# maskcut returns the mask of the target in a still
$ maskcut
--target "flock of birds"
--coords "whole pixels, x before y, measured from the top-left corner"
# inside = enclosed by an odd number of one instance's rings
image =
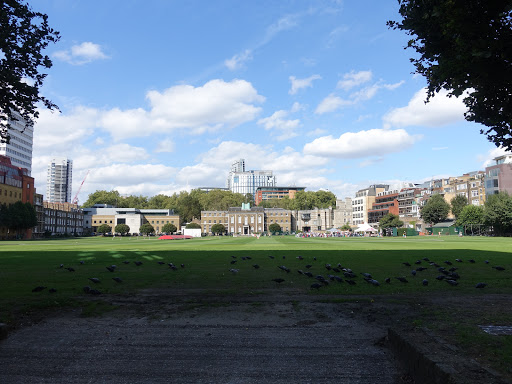
[[[99,289],[93,288],[89,285],[83,286],[83,292],[87,294],[96,295],[103,294]],[[107,271],[113,273],[117,271],[118,266],[113,264],[105,267]],[[38,286],[34,288],[33,287],[32,292],[41,292],[47,289],[47,286]],[[89,277],[88,280],[96,285],[101,283],[101,279],[94,277]],[[64,269],[75,273],[76,269],[72,267],[64,267],[64,264],[60,264],[59,269]],[[123,279],[119,276],[115,276],[111,279],[117,283],[123,283]],[[172,270],[178,270],[179,268],[171,262],[167,263],[168,267]],[[141,261],[133,261],[133,264],[139,268],[144,263]],[[47,290],[49,293],[53,293],[57,292],[56,288],[51,288]],[[166,263],[162,261],[157,261],[157,264],[161,265],[165,265]],[[130,261],[126,260],[121,263],[125,264],[130,264]],[[83,261],[78,261],[82,266],[86,263]],[[185,268],[185,264],[181,264],[180,268]]]
[[[309,270],[318,270],[317,258],[313,257],[311,263],[304,265],[303,269],[298,269],[296,272],[300,275],[316,280],[309,288],[318,290],[330,284],[343,283],[350,285],[356,285],[359,277],[362,276],[363,281],[374,286],[379,286],[382,284],[368,272],[361,272],[357,274],[351,269],[344,266],[340,263],[334,266],[328,263],[323,266],[327,272],[325,276],[321,274],[314,274]],[[423,259],[414,261],[414,265],[408,262],[402,262],[402,267],[412,268],[410,271],[410,278],[417,279],[425,271],[429,269],[437,271],[438,275],[435,279],[439,281],[444,281],[452,286],[458,286],[460,277],[458,272],[459,268],[454,266],[453,262],[447,260],[439,264],[425,257]],[[100,295],[102,292],[94,287],[102,282],[98,277],[89,277],[88,280],[93,283],[93,286],[87,285],[83,287],[83,292],[87,294],[96,295]],[[231,256],[230,264],[232,268],[228,270],[233,274],[238,274],[240,269],[234,268],[239,260],[237,256]],[[291,269],[284,265],[277,265],[277,268],[287,275],[291,273]],[[406,276],[401,275],[393,278],[404,284],[410,283]],[[105,267],[110,273],[115,273],[119,268],[113,264]],[[282,277],[277,277],[271,280],[279,285],[287,280]],[[38,286],[32,289],[32,292],[40,292],[46,290],[47,286]],[[110,279],[119,284],[123,283],[123,279],[119,276],[115,276]],[[75,272],[75,268],[71,267],[64,267],[64,264],[60,264],[59,268],[68,270],[70,272]],[[179,267],[170,262],[166,264],[170,269],[176,271]],[[475,284],[475,288],[484,288],[489,284],[482,282]],[[423,286],[429,286],[429,280],[424,278],[420,281]],[[240,260],[250,262],[253,258],[249,256],[243,256]],[[498,271],[503,271],[506,269],[501,266],[492,266],[492,268]],[[132,261],[136,267],[140,267],[144,263],[140,261]],[[387,277],[383,280],[387,284],[391,284],[392,277]],[[307,263],[302,255],[295,258],[302,262]],[[260,269],[260,264],[252,264],[252,267],[256,270]],[[49,288],[48,292],[53,293],[57,292],[56,288]],[[470,259],[466,261],[471,264],[476,264],[476,260]],[[462,259],[457,258],[454,263],[464,263]],[[166,265],[164,261],[156,261],[160,265]],[[276,256],[267,256],[272,260],[276,260]],[[130,261],[124,260],[123,264],[130,264]],[[185,268],[185,264],[181,264],[179,268]],[[80,261],[81,266],[86,262]],[[483,262],[489,264],[488,259]],[[287,256],[282,256],[283,261]]]
[[[351,269],[344,266],[340,263],[334,266],[328,263],[324,265],[327,272],[325,276],[321,274],[316,275],[309,271],[314,266],[311,264],[306,264],[303,269],[298,269],[296,273],[317,280],[310,287],[317,290],[332,283],[341,283],[345,282],[350,285],[356,285],[358,276],[361,275],[365,282],[374,286],[379,286],[382,284],[369,273],[363,272],[357,274]],[[451,261],[447,260],[443,262],[443,266],[426,257],[414,262],[415,266],[408,262],[403,262],[402,265],[406,267],[412,267],[410,274],[412,278],[414,278],[429,268],[435,269],[439,274],[435,279],[439,281],[444,281],[453,287],[459,284],[460,275],[457,271],[459,268],[452,266],[454,265]],[[279,265],[276,267],[287,274],[291,273],[291,269],[284,265]],[[409,283],[407,277],[402,275],[393,278],[397,280],[402,283]],[[285,278],[279,277],[271,280],[279,284],[285,282]],[[475,284],[475,288],[484,288],[489,284],[482,282]],[[429,280],[425,278],[420,281],[424,287],[429,285]],[[387,276],[383,281],[387,284],[391,284],[392,278]],[[504,272],[505,268],[501,266],[493,266],[492,268]],[[234,259],[230,261],[232,265],[238,261],[236,256],[230,256]],[[239,269],[231,268],[230,272],[234,274],[238,273]],[[456,258],[455,263],[464,263],[462,259]],[[475,264],[476,260],[471,259],[467,260],[470,264]],[[304,260],[304,256],[295,257],[300,261]],[[257,264],[252,265],[256,270],[261,267]],[[242,257],[242,260],[251,260],[251,257]],[[270,259],[275,260],[275,256],[268,256]],[[313,257],[313,261],[317,261],[317,257]],[[483,262],[489,264],[488,259]],[[287,257],[283,255],[283,260]],[[423,266],[428,265],[429,267]]]

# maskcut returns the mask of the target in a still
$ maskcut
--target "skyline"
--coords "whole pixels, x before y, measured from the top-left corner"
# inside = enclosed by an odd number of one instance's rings
[[[404,49],[409,36],[387,28],[386,21],[399,18],[397,1],[361,1],[356,4],[342,1],[265,1],[244,3],[228,0],[212,3],[198,0],[185,3],[163,2],[157,0],[121,2],[43,0],[32,4],[33,9],[48,14],[50,26],[61,33],[61,40],[46,50],[53,61],[41,93],[60,106],[61,114],[42,109],[34,130],[33,175],[38,193],[46,192],[46,168],[53,157],[66,157],[73,160],[73,197],[89,169],[89,173],[78,198],[83,203],[93,191],[117,189],[121,194],[153,196],[159,193],[168,194],[201,187],[224,187],[232,162],[244,157],[247,170],[273,170],[279,186],[301,185],[312,191],[323,189],[332,191],[338,198],[353,197],[356,191],[375,183],[420,182],[441,176],[456,176],[483,169],[488,161],[502,153],[480,133],[481,125],[464,121],[463,101],[440,94],[425,105],[425,79],[413,74],[414,68],[408,59],[415,53]]]

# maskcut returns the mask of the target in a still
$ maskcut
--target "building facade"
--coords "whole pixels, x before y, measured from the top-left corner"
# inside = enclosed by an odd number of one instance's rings
[[[234,193],[239,193],[245,195],[250,193],[254,199],[256,192],[257,187],[276,187],[276,179],[272,171],[264,170],[253,170],[245,171],[245,160],[241,159],[233,164],[227,180],[227,188]]]
[[[72,160],[65,158],[53,159],[48,166],[47,173],[47,184],[46,197],[47,201],[61,203],[67,202],[71,203],[72,181],[72,171],[73,165]]]
[[[334,211],[334,215],[333,228],[340,228],[344,226],[344,225],[348,225],[352,226],[352,199],[347,197],[343,200],[338,198],[336,201],[336,208]]]
[[[18,167],[27,169],[27,175],[31,176],[33,141],[33,126],[25,121],[18,113],[14,112],[15,120],[8,118],[8,122],[12,128],[9,130],[10,138],[10,143],[0,143],[0,155],[6,156],[10,158],[12,165]]]
[[[316,208],[309,210],[299,210],[294,212],[294,216],[296,217],[296,227],[294,230],[305,232],[309,232],[324,231],[330,229],[334,227],[334,212],[335,210],[331,207],[323,209]]]
[[[372,206],[375,201],[377,194],[388,190],[389,186],[384,184],[377,184],[367,187],[369,188],[362,189],[357,192],[355,197],[352,201],[352,219],[353,225],[359,225],[363,224],[368,223],[368,211]]]
[[[275,223],[279,224],[283,232],[291,232],[293,227],[293,222],[292,211],[279,208],[262,208],[255,206],[250,208],[249,204],[243,204],[242,207],[231,207],[226,211],[201,211],[201,227],[202,233],[208,234],[212,234],[212,226],[216,224],[222,224],[226,229],[226,233],[233,234],[248,235],[261,233],[269,231],[269,225]]]
[[[512,195],[512,154],[505,154],[505,155],[494,158],[492,165],[485,168],[485,175],[484,179],[485,183],[485,191],[486,195],[496,194],[500,192],[506,192],[510,195]]]
[[[375,201],[372,203],[372,207],[368,211],[368,224],[375,228],[378,228],[379,222],[382,218],[388,214],[399,216],[399,206],[398,197],[400,191],[396,190],[389,190],[381,192],[375,197]]]
[[[57,235],[69,235],[82,236],[84,232],[84,215],[82,210],[77,205],[66,202],[62,203],[43,201],[44,215],[44,228],[45,232],[54,236]]]
[[[28,169],[19,167],[12,164],[10,158],[0,154],[0,204],[10,205],[18,202],[34,204],[34,197],[35,193],[34,180],[28,173]],[[0,238],[5,238],[9,237],[9,230],[5,227],[0,227]],[[32,238],[32,229],[26,229],[23,233],[24,238]]]
[[[96,233],[98,228],[104,224],[110,225],[112,234],[115,230],[116,225],[121,224],[127,224],[130,228],[129,234],[140,234],[140,226],[147,223],[151,224],[155,230],[155,234],[163,233],[163,226],[168,223],[173,224],[179,229],[181,225],[179,215],[174,214],[174,210],[162,209],[147,209],[125,208],[117,208],[109,206],[96,206],[91,208],[84,208],[84,227],[87,233]]]
[[[297,191],[304,191],[306,187],[289,187],[267,186],[265,187],[257,187],[255,195],[255,205],[259,205],[263,201],[274,199],[282,199],[286,197],[290,199],[294,198]]]

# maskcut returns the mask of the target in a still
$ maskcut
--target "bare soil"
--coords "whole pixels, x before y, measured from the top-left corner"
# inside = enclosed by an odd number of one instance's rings
[[[492,356],[482,355],[477,347],[461,347],[456,332],[458,325],[473,326],[482,321],[491,323],[512,321],[512,301],[510,295],[414,296],[334,296],[310,295],[291,290],[263,291],[240,295],[198,290],[177,291],[148,289],[133,295],[87,296],[88,305],[64,312],[29,313],[19,314],[8,339],[0,342],[0,366],[5,367],[0,374],[1,383],[20,382],[168,382],[170,374],[175,382],[277,383],[281,382],[414,383],[413,379],[394,357],[386,344],[387,328],[414,335],[415,342],[428,344],[431,352],[447,353],[476,361],[484,368],[499,368],[503,380],[512,379],[512,372],[500,368]],[[481,368],[462,373],[467,369],[454,367],[455,375],[467,375],[467,383],[482,382]]]

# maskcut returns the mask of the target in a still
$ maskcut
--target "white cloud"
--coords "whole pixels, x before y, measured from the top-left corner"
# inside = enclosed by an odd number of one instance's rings
[[[242,68],[245,63],[246,62],[253,59],[251,50],[248,49],[243,52],[239,54],[234,55],[231,59],[227,59],[224,63],[226,67],[232,71]]]
[[[53,54],[58,59],[66,62],[73,65],[81,65],[97,60],[101,60],[109,58],[102,50],[101,46],[97,44],[90,42],[84,42],[81,44],[72,46],[70,50],[58,51]]]
[[[346,159],[353,158],[360,158],[370,156],[381,156],[390,153],[399,152],[413,145],[421,136],[411,136],[404,129],[393,130],[374,129],[365,131],[344,133],[338,139],[331,136],[319,137],[312,142],[305,144],[303,152],[307,154],[332,158],[342,158]]]
[[[353,101],[349,100],[343,99],[333,94],[331,94],[319,103],[315,111],[316,114],[322,114],[334,111],[342,107],[353,105]]]
[[[175,144],[172,140],[167,138],[168,139],[160,140],[155,150],[156,153],[170,153],[174,152],[175,148]]]
[[[425,105],[427,93],[425,88],[417,92],[409,102],[407,106],[394,109],[383,116],[384,126],[388,127],[424,126],[435,127],[442,126],[464,120],[464,114],[467,109],[463,102],[463,96],[459,98],[453,97],[448,97],[448,91],[442,90]]]
[[[344,75],[342,80],[338,81],[337,87],[338,89],[349,90],[355,87],[370,81],[373,76],[372,71],[361,71],[357,72],[353,71]]]
[[[273,113],[270,117],[259,119],[258,124],[264,126],[265,130],[271,130],[273,133],[277,131],[280,135],[276,138],[280,141],[288,139],[297,136],[296,130],[300,125],[300,119],[291,120],[285,118],[291,113],[285,110],[284,110],[280,110]]]
[[[171,177],[175,175],[176,171],[174,168],[165,166],[161,164],[137,164],[133,165],[114,163],[107,166],[92,168],[88,180],[89,183],[107,186],[131,186],[143,183],[157,182],[161,183],[167,181],[171,182]]]
[[[262,108],[255,105],[261,103],[266,99],[258,93],[249,82],[242,80],[235,80],[228,82],[216,79],[208,82],[203,86],[180,85],[169,88],[162,92],[151,91],[146,94],[150,104],[150,111],[141,108],[128,110],[122,110],[115,108],[104,112],[99,120],[98,125],[111,133],[112,137],[118,140],[130,137],[148,136],[154,133],[164,134],[180,129],[186,129],[186,133],[193,134],[199,134],[208,131],[212,132],[231,128],[255,119]]]
[[[332,48],[343,34],[344,34],[349,30],[348,26],[339,26],[331,31],[329,34],[326,45],[327,48]]]
[[[301,89],[309,87],[312,87],[312,83],[314,80],[321,79],[321,76],[316,74],[304,79],[298,79],[294,76],[290,76],[289,79],[291,83],[291,88],[288,93],[292,95],[295,94]]]
[[[494,158],[507,154],[512,154],[512,152],[507,151],[505,148],[501,147],[497,147],[490,150],[484,155],[478,155],[477,160],[482,163],[482,168],[488,167],[495,164],[494,161],[493,163]]]
[[[371,99],[375,96],[380,89],[394,90],[403,84],[403,81],[393,84],[386,84],[381,81],[377,82],[355,91],[350,94],[348,99],[344,99],[332,93],[323,100],[316,108],[315,113],[321,114],[335,111],[343,107],[352,106]],[[362,71],[355,73],[354,71],[344,75],[344,79],[338,82],[337,88],[340,88],[346,91],[370,81],[372,77],[372,71]]]
[[[68,150],[71,146],[75,145],[93,133],[96,126],[96,122],[100,112],[92,108],[80,107],[76,107],[67,115],[45,109],[39,109],[39,117],[35,125],[34,132],[34,149],[41,150],[45,149],[57,153]]]

